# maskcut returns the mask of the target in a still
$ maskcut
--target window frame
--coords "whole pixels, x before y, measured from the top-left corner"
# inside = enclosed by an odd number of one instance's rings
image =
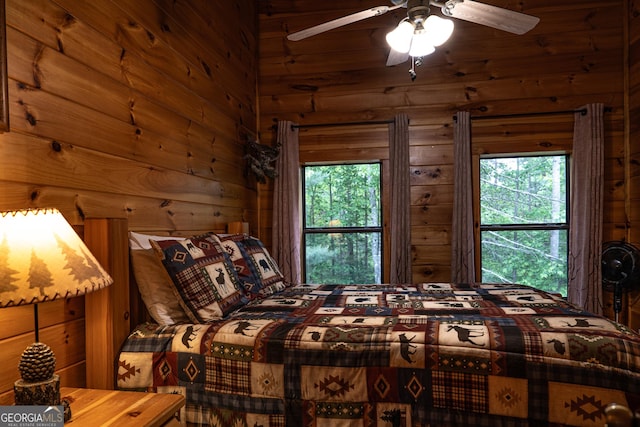
[[[376,232],[380,233],[380,277],[381,283],[386,283],[387,261],[385,248],[387,244],[385,215],[386,207],[384,190],[385,174],[384,160],[373,160],[351,161],[345,160],[340,162],[324,162],[304,163],[300,165],[301,189],[300,187],[301,197],[301,272],[304,283],[306,280],[306,274],[307,270],[306,257],[306,250],[307,234],[313,234],[350,233],[354,234],[359,233],[372,233]],[[379,190],[380,218],[378,226],[351,227],[307,227],[306,184],[306,176],[305,169],[308,167],[324,167],[353,165],[366,164],[372,165],[377,164],[379,168]]]
[[[537,152],[520,152],[498,153],[474,155],[472,167],[474,192],[475,252],[476,278],[482,282],[482,232],[487,231],[545,231],[562,230],[567,232],[567,245],[569,245],[570,222],[571,166],[572,155],[568,152],[558,152],[541,151]],[[565,159],[565,181],[566,185],[565,194],[565,222],[557,223],[537,223],[515,224],[497,224],[483,225],[481,219],[481,190],[480,161],[486,159],[520,158],[527,157],[552,157],[555,156],[563,156]],[[567,248],[567,267],[569,253]],[[569,290],[567,282],[567,295]]]

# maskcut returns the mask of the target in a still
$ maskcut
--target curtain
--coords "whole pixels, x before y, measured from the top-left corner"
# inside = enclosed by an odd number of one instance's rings
[[[574,115],[574,133],[570,180],[570,223],[568,273],[568,300],[589,311],[599,314],[603,313],[601,278],[602,225],[603,216],[604,164],[603,160],[604,140],[603,120],[604,108],[603,104],[589,104]]]
[[[471,148],[471,120],[469,112],[458,112],[455,117],[454,124],[454,192],[451,246],[451,279],[453,283],[471,283],[475,281],[475,256],[473,218],[473,198]]]
[[[390,191],[391,200],[390,215],[390,232],[391,236],[390,259],[390,283],[401,284],[412,283],[411,262],[412,264],[411,249],[410,216],[410,172],[409,163],[409,120],[407,114],[399,114],[394,118],[394,122],[389,125],[389,139],[390,171],[391,186]]]
[[[285,280],[291,283],[302,283],[300,257],[301,233],[300,224],[299,175],[300,171],[299,160],[299,153],[298,130],[291,121],[278,121],[277,142],[280,147],[280,153],[276,163],[277,176],[274,181],[273,208],[273,218],[272,255],[280,268]]]

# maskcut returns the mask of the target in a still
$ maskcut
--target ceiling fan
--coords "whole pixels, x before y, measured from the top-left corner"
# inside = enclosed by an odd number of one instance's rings
[[[520,35],[526,33],[537,25],[539,18],[518,12],[470,0],[450,0],[443,2],[432,0],[391,0],[394,6],[378,6],[317,25],[288,35],[287,38],[292,41],[298,41],[346,25],[372,17],[380,16],[390,11],[403,7],[407,9],[407,18],[403,19],[396,28],[387,35],[387,42],[392,46],[387,62],[387,66],[396,65],[404,62],[410,57],[414,59],[410,72],[412,79],[415,79],[414,65],[420,65],[422,57],[432,53],[436,47],[445,42],[453,31],[453,22],[431,13],[431,6],[440,8],[442,15],[464,20]],[[416,58],[418,63],[414,64]]]

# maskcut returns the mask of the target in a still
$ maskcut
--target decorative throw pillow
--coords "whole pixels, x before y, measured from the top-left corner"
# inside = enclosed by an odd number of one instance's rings
[[[248,301],[245,294],[244,289],[227,254],[221,246],[218,239],[212,233],[193,237],[180,241],[151,241],[173,283],[180,303],[191,320],[197,323],[201,323],[222,318],[230,312],[243,305]]]
[[[286,288],[287,285],[275,261],[259,239],[245,234],[231,234],[227,235],[218,235],[223,248],[225,249],[234,265],[235,269],[244,285],[247,294],[251,299],[262,298],[273,294]]]
[[[166,240],[170,237],[129,232],[129,241],[132,269],[137,286],[142,299],[151,317],[160,325],[169,325],[190,322],[189,318],[175,296],[174,287],[163,266],[151,245],[150,240]],[[177,241],[184,238],[170,238]]]

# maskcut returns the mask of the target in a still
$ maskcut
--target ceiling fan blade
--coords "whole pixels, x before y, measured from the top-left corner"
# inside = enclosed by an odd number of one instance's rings
[[[442,12],[444,15],[464,20],[520,35],[525,33],[532,29],[536,26],[540,19],[537,17],[514,11],[470,0],[449,0],[442,7]]]
[[[406,62],[409,58],[409,54],[407,53],[402,53],[397,51],[391,48],[387,59],[386,66],[392,66],[400,64]]]
[[[311,27],[288,35],[287,38],[292,41],[297,41],[349,24],[369,18],[381,15],[386,13],[389,11],[402,7],[402,4],[394,6],[381,6],[375,7],[349,15]]]

